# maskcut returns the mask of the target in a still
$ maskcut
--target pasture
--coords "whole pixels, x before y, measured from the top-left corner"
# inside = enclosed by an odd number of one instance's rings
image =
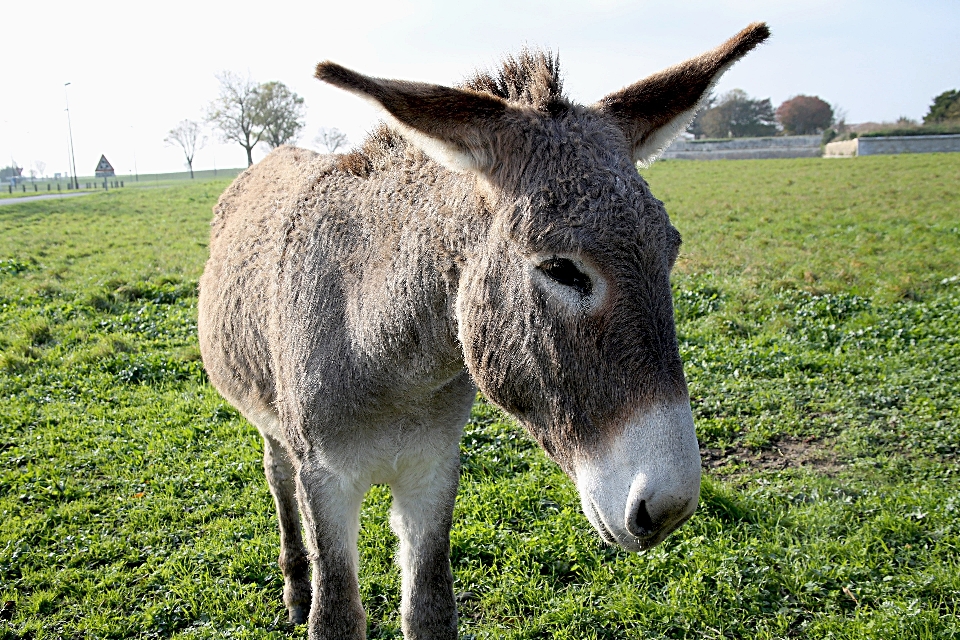
[[[460,493],[451,539],[462,638],[960,638],[960,330],[960,153],[829,160],[815,159],[657,164],[643,173],[685,239],[673,281],[679,338],[706,470],[698,513],[665,543],[640,556],[603,546],[582,514],[575,488],[513,422],[479,397],[463,439]],[[211,207],[228,181],[184,182],[164,188],[115,190],[81,198],[0,207],[0,638],[304,638],[305,630],[285,623],[274,510],[261,466],[259,435],[205,382],[196,341],[196,284],[205,260]],[[370,638],[399,638],[399,573],[392,563],[395,541],[387,522],[389,491],[375,486],[364,503],[360,544],[362,593]]]

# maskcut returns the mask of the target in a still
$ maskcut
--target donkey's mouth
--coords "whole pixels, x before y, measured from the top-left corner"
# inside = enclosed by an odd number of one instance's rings
[[[592,498],[589,498],[585,505],[589,507],[590,513],[586,514],[589,521],[593,524],[603,540],[609,544],[614,545],[619,545],[619,542],[603,520],[597,507]]]
[[[612,529],[605,523],[598,508],[591,498],[585,505],[590,510],[586,515],[600,536],[607,544],[620,547],[630,552],[637,553],[645,551],[655,546],[663,539],[657,535],[656,540],[648,538],[638,538],[629,534],[622,539],[614,534]]]

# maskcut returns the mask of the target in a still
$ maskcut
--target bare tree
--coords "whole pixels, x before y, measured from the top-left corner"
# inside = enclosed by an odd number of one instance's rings
[[[46,163],[44,161],[36,160],[33,164],[38,176],[42,178],[45,174]]]
[[[321,128],[314,142],[325,147],[328,153],[335,153],[340,146],[345,147],[349,144],[347,136],[337,128]]]
[[[209,106],[206,117],[220,132],[223,142],[238,142],[247,152],[248,167],[253,164],[252,149],[264,138],[265,132],[262,119],[258,113],[261,102],[260,87],[249,76],[243,77],[225,70],[216,76],[220,83],[220,95]]]
[[[192,165],[195,154],[195,152],[204,146],[206,139],[200,137],[201,128],[199,124],[193,121],[184,119],[175,128],[170,130],[164,141],[168,145],[179,145],[183,150],[190,173],[191,179],[195,178]]]
[[[711,93],[703,103],[702,106],[691,123],[687,128],[687,132],[694,135],[695,138],[701,138],[706,135],[703,129],[702,123],[704,114],[708,111],[715,107],[717,100],[716,96]]]
[[[304,99],[288,88],[283,82],[271,81],[261,85],[258,89],[259,99],[257,106],[257,118],[263,128],[263,140],[271,149],[295,141],[304,126]]]

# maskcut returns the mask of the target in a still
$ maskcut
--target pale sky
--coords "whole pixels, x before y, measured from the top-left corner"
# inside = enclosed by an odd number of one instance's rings
[[[89,176],[103,153],[121,175],[185,170],[182,150],[163,143],[167,132],[183,119],[201,120],[206,106],[217,94],[216,71],[229,70],[250,75],[257,81],[281,80],[306,100],[307,124],[298,144],[312,148],[319,127],[339,127],[354,144],[378,121],[377,111],[359,99],[312,79],[315,64],[327,58],[370,75],[454,85],[477,67],[494,67],[501,55],[531,45],[559,51],[568,95],[589,104],[614,90],[721,43],[752,21],[767,21],[773,38],[726,73],[717,90],[741,88],[753,97],[771,99],[775,107],[795,94],[816,95],[845,110],[848,122],[891,121],[900,116],[921,119],[936,94],[960,87],[960,0],[917,0],[909,3],[886,0],[808,0],[785,2],[750,0],[487,0],[481,2],[421,0],[365,1],[269,1],[126,3],[52,2],[6,4],[0,13],[0,36],[4,58],[0,116],[0,167],[15,162],[29,169],[36,160],[46,162],[46,175],[68,170],[66,81],[78,173]],[[208,128],[208,144],[195,155],[195,170],[245,166],[245,153],[238,144],[222,144]],[[257,147],[254,159],[264,156],[266,147]]]

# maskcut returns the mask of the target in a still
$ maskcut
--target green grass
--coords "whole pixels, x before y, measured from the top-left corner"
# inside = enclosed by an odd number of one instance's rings
[[[960,405],[956,383],[960,374],[960,154],[857,158],[847,163],[813,160],[660,163],[644,173],[685,237],[675,280],[679,335],[707,468],[698,514],[660,547],[639,556],[603,546],[581,513],[573,485],[514,424],[480,398],[463,440],[461,490],[451,540],[463,638],[960,638],[960,467]],[[275,518],[261,467],[259,436],[205,381],[195,340],[195,286],[203,265],[211,205],[227,182],[192,182],[155,190],[117,190],[80,198],[0,207],[0,638],[304,638],[305,629],[284,623]],[[372,638],[399,638],[399,575],[392,563],[395,543],[387,522],[389,491],[375,486],[362,509],[361,586]]]

